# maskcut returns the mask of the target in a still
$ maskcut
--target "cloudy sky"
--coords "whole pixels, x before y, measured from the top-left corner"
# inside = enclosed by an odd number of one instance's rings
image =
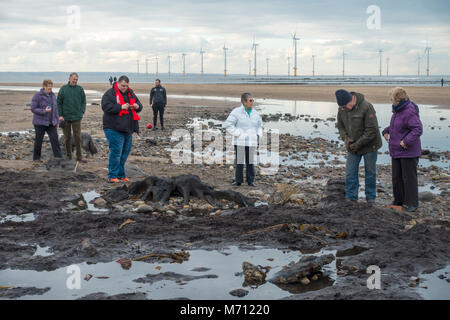
[[[186,53],[186,73],[200,73],[200,47],[204,50],[204,68],[206,73],[224,73],[223,49],[224,43],[228,48],[228,73],[248,74],[252,44],[254,36],[257,43],[257,74],[266,74],[266,58],[270,58],[269,69],[271,74],[287,74],[289,55],[293,66],[293,50],[292,35],[295,31],[300,39],[298,56],[299,74],[312,74],[312,55],[315,55],[316,74],[329,75],[342,74],[342,51],[346,53],[346,74],[353,75],[359,74],[372,75],[378,74],[379,64],[378,50],[383,49],[383,75],[386,71],[386,58],[390,58],[389,67],[390,74],[406,75],[417,74],[418,56],[421,56],[421,73],[426,73],[426,60],[424,55],[427,39],[431,47],[430,72],[435,75],[450,74],[450,0],[344,1],[331,0],[319,1],[265,1],[208,1],[204,0],[190,1],[177,0],[155,1],[75,1],[48,0],[44,1],[0,1],[0,71],[113,71],[136,72],[138,58],[140,62],[140,71],[145,72],[145,58],[149,59],[149,72],[156,72],[155,56],[159,56],[159,72],[167,72],[168,65],[167,56],[171,55],[171,72],[182,72],[182,53]],[[379,19],[376,11],[366,10],[373,5],[379,7]]]

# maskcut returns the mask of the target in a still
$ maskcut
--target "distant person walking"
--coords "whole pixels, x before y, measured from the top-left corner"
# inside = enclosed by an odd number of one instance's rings
[[[104,93],[101,104],[104,112],[103,119],[103,127],[109,146],[108,182],[114,183],[122,181],[129,182],[129,180],[126,176],[125,168],[125,164],[132,147],[132,136],[134,132],[139,133],[139,122],[140,118],[138,114],[144,108],[132,89],[129,88],[129,78],[123,74],[112,88]]]
[[[389,127],[385,128],[382,133],[389,145],[389,149],[392,160],[392,176],[393,194],[394,198],[393,205],[403,206],[408,211],[416,211],[419,203],[418,196],[418,187],[417,168],[421,151],[421,144],[420,137],[423,131],[423,127],[420,119],[418,106],[411,101],[407,93],[403,88],[397,87],[391,91],[392,111],[393,113]]]
[[[241,106],[236,108],[231,112],[226,121],[226,129],[233,137],[233,143],[235,151],[236,166],[235,179],[232,185],[239,186],[243,183],[243,174],[244,162],[246,165],[246,181],[249,186],[256,186],[254,182],[255,176],[255,161],[256,149],[258,146],[258,140],[262,135],[262,120],[258,112],[253,108],[254,100],[250,93],[243,93],[241,97]]]
[[[111,75],[109,78],[109,82],[112,87],[113,81],[113,79]]]
[[[344,141],[347,150],[346,171],[346,181],[345,185],[346,199],[350,201],[358,201],[359,179],[359,165],[362,157],[364,157],[365,177],[365,194],[367,203],[374,203],[376,198],[376,171],[377,151],[382,145],[381,136],[378,127],[378,123],[375,111],[371,103],[365,100],[364,95],[356,92],[350,92],[342,89],[335,92],[339,109],[337,117],[337,125],[341,139]]]
[[[72,131],[75,140],[76,156],[76,160],[85,163],[88,161],[82,158],[81,139],[81,121],[86,109],[86,98],[84,90],[81,86],[77,85],[78,79],[78,74],[74,72],[70,74],[69,83],[60,88],[57,99],[58,111],[60,117],[59,121],[64,121],[63,131],[67,158],[72,160]]]
[[[442,77],[441,82],[441,87],[445,86],[444,85],[444,80]]]
[[[114,75],[113,84],[117,82],[117,77],[115,76]]]
[[[162,88],[160,79],[155,79],[155,87],[152,88],[150,92],[150,106],[153,110],[153,128],[157,131],[157,117],[159,112],[161,126],[161,130],[164,130],[164,110],[167,103],[167,99],[166,90],[163,86]]]
[[[63,158],[58,140],[58,136],[57,129],[59,125],[59,118],[56,97],[56,95],[52,92],[53,84],[52,80],[44,80],[42,89],[34,95],[31,105],[31,110],[33,113],[33,123],[35,130],[35,139],[33,157],[34,161],[41,161],[41,152],[42,144],[45,133],[49,136],[53,152],[54,158]]]

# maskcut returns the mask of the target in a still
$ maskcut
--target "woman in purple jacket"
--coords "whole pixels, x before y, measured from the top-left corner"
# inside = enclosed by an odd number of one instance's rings
[[[43,88],[37,93],[33,97],[31,105],[31,110],[33,113],[33,124],[35,128],[35,140],[33,156],[33,161],[40,161],[42,144],[43,138],[46,131],[49,136],[54,156],[58,158],[62,158],[62,154],[59,146],[57,129],[59,125],[59,117],[57,107],[56,95],[52,92],[53,84],[52,80],[43,80]]]
[[[419,116],[419,111],[418,106],[411,101],[406,91],[402,88],[396,88],[391,91],[391,97],[393,114],[391,119],[390,126],[384,129],[382,133],[389,145],[389,149],[392,160],[392,179],[394,200],[393,204],[402,206],[408,211],[415,211],[418,206],[418,188],[417,169],[419,158],[421,155],[421,145],[420,136],[422,135],[423,129]]]

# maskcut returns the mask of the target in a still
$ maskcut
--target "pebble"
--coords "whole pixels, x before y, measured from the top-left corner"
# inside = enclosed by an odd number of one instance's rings
[[[142,205],[137,208],[137,212],[140,213],[146,213],[154,211],[152,210],[154,209],[150,206],[145,204],[143,205]]]
[[[310,284],[310,280],[306,277],[303,278],[299,281],[304,285],[308,285]]]
[[[238,297],[243,297],[247,295],[250,292],[244,289],[234,289],[229,292],[230,295]]]

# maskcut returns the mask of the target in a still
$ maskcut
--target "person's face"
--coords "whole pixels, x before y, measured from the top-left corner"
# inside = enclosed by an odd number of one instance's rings
[[[122,81],[118,83],[118,87],[121,92],[124,93],[128,90],[129,86],[129,85],[126,81]]]
[[[46,94],[50,94],[52,91],[53,85],[49,84],[46,86],[44,86],[44,90]]]
[[[155,81],[155,86],[160,86],[160,81]]]
[[[344,110],[349,110],[353,109],[354,105],[355,107],[356,101],[356,96],[352,96],[352,100],[347,104],[343,106],[341,106],[341,109]]]
[[[69,78],[69,83],[71,86],[75,86],[77,84],[78,80],[78,76],[74,75]]]
[[[251,96],[250,95],[247,99],[247,101],[244,101],[243,104],[247,109],[250,108],[252,108],[254,103],[254,98]]]

